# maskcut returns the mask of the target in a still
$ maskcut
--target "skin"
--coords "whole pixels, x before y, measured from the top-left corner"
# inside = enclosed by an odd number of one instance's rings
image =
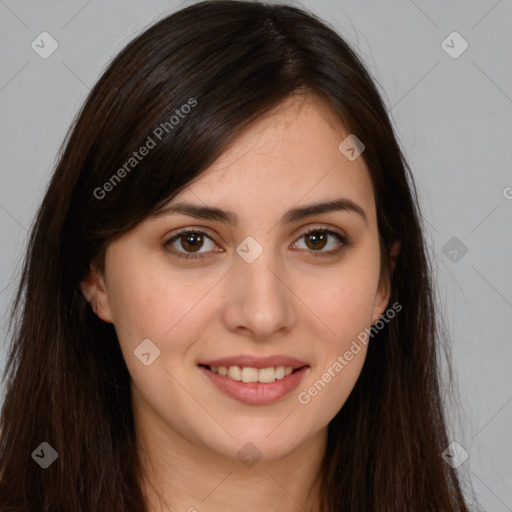
[[[173,200],[233,210],[239,217],[237,226],[175,214],[146,220],[110,244],[107,250],[104,276],[92,267],[82,286],[83,293],[103,320],[114,324],[130,375],[138,446],[145,469],[145,487],[152,510],[209,511],[244,510],[293,511],[318,509],[318,488],[314,483],[325,448],[328,424],[342,407],[358,379],[366,354],[366,345],[359,343],[362,349],[307,405],[299,402],[297,394],[310,388],[350,347],[359,334],[378,320],[389,306],[389,279],[381,274],[375,201],[369,173],[362,156],[351,162],[337,148],[348,133],[319,99],[309,97],[291,98],[241,132],[219,159]],[[237,354],[285,354],[305,360],[311,367],[298,388],[270,405],[246,405],[228,396],[213,386],[196,365],[201,361]],[[320,214],[289,224],[279,220],[290,208],[341,198],[349,198],[365,210],[367,223],[358,214],[342,210]],[[164,246],[181,228],[204,228],[208,233],[198,251],[203,259],[178,259],[171,251],[196,254],[183,236]],[[141,341],[149,337],[162,353],[147,367],[132,354]],[[324,246],[302,234],[309,228],[330,229],[348,237],[352,244],[345,247],[331,234]],[[250,264],[237,254],[236,247],[249,235],[263,247],[263,253]],[[236,453],[249,441],[261,452],[261,459],[250,468],[241,463]],[[341,252],[325,257],[314,255],[339,248]],[[398,246],[391,255],[396,260]]]

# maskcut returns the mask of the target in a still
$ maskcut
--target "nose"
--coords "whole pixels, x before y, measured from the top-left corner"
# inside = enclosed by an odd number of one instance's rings
[[[244,332],[254,338],[262,340],[270,337],[276,333],[289,331],[297,320],[296,302],[283,266],[270,250],[266,250],[253,262],[249,263],[239,256],[235,257],[234,267],[225,280],[223,312],[222,318],[227,328],[232,331]]]

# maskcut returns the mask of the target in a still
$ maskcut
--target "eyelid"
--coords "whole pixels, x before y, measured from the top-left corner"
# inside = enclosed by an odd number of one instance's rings
[[[332,231],[343,237],[349,238],[345,230],[331,225],[327,224],[321,223],[315,223],[310,227],[302,227],[297,229],[294,238],[295,242],[303,236],[313,231]],[[166,243],[180,235],[189,233],[190,232],[196,232],[203,233],[213,239],[216,235],[215,231],[209,228],[201,226],[191,225],[178,229],[165,237],[165,243]]]
[[[331,225],[319,223],[314,223],[312,227],[303,227],[298,230],[298,234],[296,236],[296,240],[300,239],[300,238],[306,234],[317,231],[321,231],[332,232],[348,239],[348,236],[346,232],[340,228]]]

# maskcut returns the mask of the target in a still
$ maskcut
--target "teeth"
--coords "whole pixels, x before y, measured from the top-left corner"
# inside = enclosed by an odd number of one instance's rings
[[[238,381],[242,380],[242,375],[241,368],[238,366],[230,366],[228,370],[228,377]]]
[[[244,367],[241,371],[241,379],[242,381],[247,383],[252,382],[258,382],[259,378],[259,372],[257,369],[249,367]]]
[[[268,383],[276,381],[276,369],[272,367],[268,367],[270,368],[266,368],[258,370],[251,368],[244,368],[244,371],[249,370],[254,373],[256,377],[255,382],[257,378],[257,380],[262,383]]]
[[[215,367],[213,366],[209,368],[212,372],[217,373],[222,376],[226,376],[238,381],[242,381],[246,383],[252,383],[256,382],[265,383],[270,383],[283,378],[289,375],[293,372],[294,368],[281,366],[275,367],[271,367],[260,369],[249,367],[232,366],[228,367]]]

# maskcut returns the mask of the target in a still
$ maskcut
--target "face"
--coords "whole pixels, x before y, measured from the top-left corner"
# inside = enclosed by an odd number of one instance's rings
[[[245,444],[251,442],[266,461],[282,457],[327,431],[326,426],[343,405],[355,385],[366,355],[366,345],[357,338],[385,312],[389,297],[388,279],[382,279],[375,202],[370,177],[362,157],[350,161],[337,147],[348,134],[323,104],[313,98],[289,99],[241,133],[217,161],[170,202],[168,211],[146,220],[108,246],[103,276],[93,270],[81,287],[101,318],[114,324],[131,378],[134,413],[139,424],[150,425],[164,437],[183,440],[207,453],[234,459]],[[343,208],[306,211],[304,207],[342,200]],[[208,213],[208,209],[224,210],[229,214]]]

